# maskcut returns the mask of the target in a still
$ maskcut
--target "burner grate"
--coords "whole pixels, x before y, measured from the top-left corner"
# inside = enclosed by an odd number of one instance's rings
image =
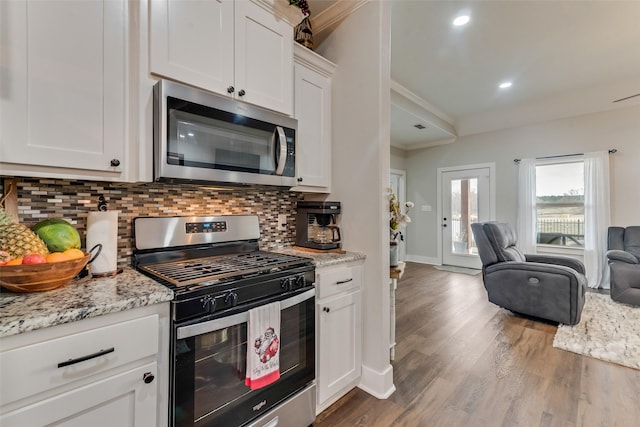
[[[257,251],[248,253],[199,258],[140,266],[140,268],[176,286],[185,286],[207,282],[215,282],[223,279],[238,278],[249,275],[268,273],[285,270],[309,261],[304,258],[268,252]]]

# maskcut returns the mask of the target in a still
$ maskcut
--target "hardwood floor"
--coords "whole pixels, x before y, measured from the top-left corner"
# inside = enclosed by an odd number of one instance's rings
[[[553,348],[552,343],[557,325],[517,316],[488,302],[481,275],[474,276],[444,272],[427,265],[408,263],[396,294],[397,323],[396,358],[393,362],[395,391],[387,400],[379,400],[358,389],[353,390],[321,414],[314,425],[318,427],[365,426],[592,426],[640,427],[640,371]]]

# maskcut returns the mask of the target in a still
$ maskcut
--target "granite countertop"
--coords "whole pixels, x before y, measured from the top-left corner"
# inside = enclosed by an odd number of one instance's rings
[[[362,253],[354,252],[336,253],[338,252],[326,252],[320,253],[301,250],[290,248],[278,248],[271,251],[304,257],[311,258],[314,262],[316,268],[320,268],[365,259],[366,255]]]
[[[72,282],[60,288],[50,291],[30,293],[14,293],[3,290],[0,294],[0,337],[10,336],[30,331],[112,313],[172,300],[173,292],[168,288],[130,268],[126,268],[122,273],[114,277],[100,278],[87,278]],[[365,254],[354,252],[337,253],[333,252],[319,253],[305,251],[292,248],[280,248],[272,251],[311,258],[317,268],[325,267],[365,259]]]
[[[173,292],[168,288],[130,268],[126,268],[122,273],[114,277],[100,278],[87,278],[72,282],[55,290],[31,293],[13,293],[4,291],[0,293],[0,338],[38,329],[76,321],[83,319],[173,300]]]

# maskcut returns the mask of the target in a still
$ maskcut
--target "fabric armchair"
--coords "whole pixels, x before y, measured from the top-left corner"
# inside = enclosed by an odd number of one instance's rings
[[[517,237],[512,227],[506,223],[489,222],[471,224],[472,230],[483,266],[483,281],[488,294],[489,301],[514,312],[570,325],[579,323],[585,298],[586,282],[584,265],[580,261],[566,257],[523,254],[517,246]]]
[[[608,232],[608,249],[607,256],[609,264],[611,276],[611,298],[616,301],[623,303],[635,305],[640,305],[640,226],[631,226],[626,228],[620,227],[609,227]]]

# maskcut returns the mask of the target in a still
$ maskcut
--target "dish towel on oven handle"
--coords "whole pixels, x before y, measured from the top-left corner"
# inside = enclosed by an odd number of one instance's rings
[[[247,327],[247,366],[245,384],[254,390],[267,386],[280,378],[280,322],[280,302],[275,302],[249,310],[249,317]]]

